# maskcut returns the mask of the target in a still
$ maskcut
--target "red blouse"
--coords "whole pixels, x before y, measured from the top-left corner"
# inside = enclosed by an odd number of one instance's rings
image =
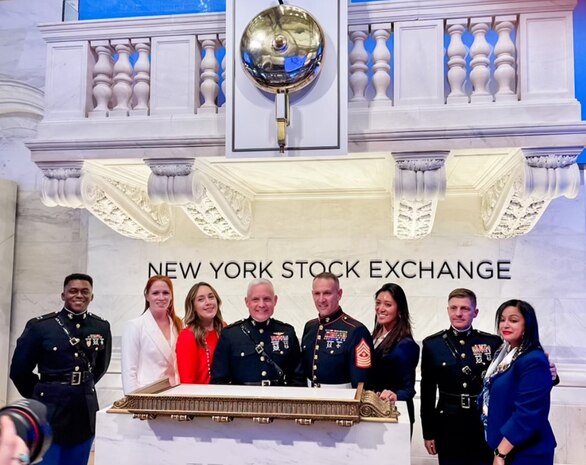
[[[211,366],[213,361],[213,357],[218,341],[219,337],[216,331],[208,331],[206,335],[206,339],[208,350],[197,343],[194,332],[189,328],[185,328],[180,332],[176,345],[177,363],[179,378],[181,383],[197,384],[209,384],[211,380]]]

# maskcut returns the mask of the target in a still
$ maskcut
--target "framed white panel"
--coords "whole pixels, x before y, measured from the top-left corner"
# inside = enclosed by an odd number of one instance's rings
[[[521,100],[564,99],[574,99],[574,68],[573,31],[572,12],[521,14],[519,29],[520,34],[519,45],[520,80]]]
[[[432,21],[398,22],[394,24],[394,99],[395,105],[435,105],[444,103],[444,49],[443,20],[433,20]]]
[[[88,42],[62,42],[47,44],[47,63],[46,86],[45,94],[46,98],[45,119],[80,119],[86,117],[87,113],[92,107],[92,78],[90,70],[94,61]]]
[[[290,124],[287,130],[286,156],[338,155],[347,153],[347,3],[336,0],[324,0],[317,2],[310,0],[298,0],[295,5],[305,9],[320,23],[326,37],[325,56],[320,74],[317,79],[305,88],[290,95]],[[250,20],[263,10],[278,5],[272,0],[249,0],[245,1],[229,0],[227,4],[226,89],[227,96],[226,111],[226,154],[233,157],[280,156],[277,140],[275,116],[275,95],[258,90],[246,75],[241,65],[239,52],[241,36]]]
[[[201,51],[195,35],[181,36],[158,37],[152,39],[151,60],[151,84],[150,111],[151,115],[163,115],[194,114],[200,103],[199,95]]]

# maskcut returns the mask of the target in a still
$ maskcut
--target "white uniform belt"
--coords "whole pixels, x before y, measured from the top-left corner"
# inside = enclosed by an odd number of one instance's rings
[[[341,389],[348,389],[352,388],[352,384],[351,383],[331,384],[315,383],[315,387],[310,379],[307,379],[307,383],[308,387],[330,388]]]

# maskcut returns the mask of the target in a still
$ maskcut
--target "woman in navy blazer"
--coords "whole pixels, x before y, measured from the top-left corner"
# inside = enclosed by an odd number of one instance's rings
[[[496,320],[498,331],[504,342],[486,373],[482,394],[479,398],[482,403],[482,413],[485,426],[487,442],[494,451],[495,456],[493,465],[552,465],[556,443],[548,417],[550,406],[550,392],[553,384],[548,360],[539,341],[538,326],[535,311],[529,303],[519,300],[508,300],[497,309]]]
[[[406,401],[412,430],[414,421],[414,410],[413,399],[415,395],[415,373],[419,358],[420,348],[412,337],[412,330],[407,300],[404,291],[399,285],[392,283],[386,283],[375,294],[375,327],[373,332],[374,350],[373,361],[368,388],[379,393],[380,399]]]

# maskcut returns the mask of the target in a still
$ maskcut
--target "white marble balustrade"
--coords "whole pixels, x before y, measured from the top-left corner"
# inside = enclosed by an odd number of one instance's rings
[[[480,130],[486,137],[525,134],[540,125],[547,134],[567,136],[568,127],[580,123],[580,106],[574,95],[572,12],[577,0],[544,1],[538,0],[488,2],[477,0],[451,1],[422,0],[348,4],[349,135],[351,151],[371,151],[391,141],[411,143],[413,139],[443,138],[447,131],[465,131],[457,136],[470,138]],[[41,25],[40,29],[48,48],[45,121],[39,126],[38,140],[109,139],[115,146],[120,139],[142,140],[160,135],[182,138],[201,138],[204,153],[221,155],[225,129],[222,105],[224,101],[226,60],[219,60],[217,52],[225,47],[225,13],[186,15],[73,22]],[[412,150],[398,144],[395,150]],[[445,149],[436,143],[432,149]],[[78,125],[72,135],[72,123]]]

